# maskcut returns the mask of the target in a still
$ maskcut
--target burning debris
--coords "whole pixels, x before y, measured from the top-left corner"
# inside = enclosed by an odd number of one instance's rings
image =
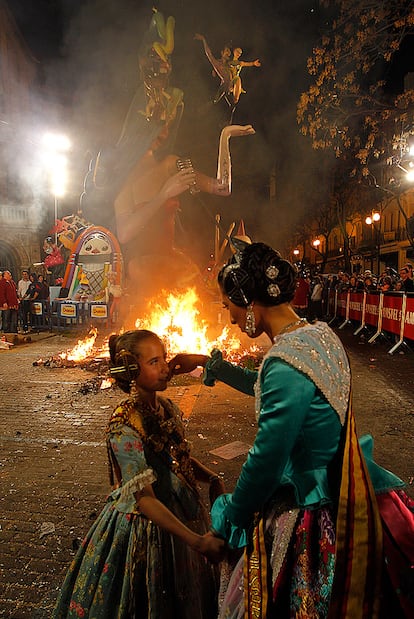
[[[108,342],[106,340],[100,349],[95,345],[98,334],[98,330],[94,328],[89,333],[87,337],[83,340],[78,340],[78,342],[72,349],[44,359],[41,358],[33,362],[33,366],[41,366],[53,368],[69,368],[78,367],[92,371],[97,371],[100,373],[106,372],[109,367],[109,357]]]
[[[78,391],[80,393],[83,395],[90,393],[98,394],[101,390],[111,388],[114,383],[112,379],[107,378],[103,378],[100,376],[96,376],[82,383]]]
[[[223,353],[226,359],[252,369],[258,366],[263,356],[263,350],[257,346],[245,348],[238,337],[230,332],[228,327],[221,327],[218,319],[212,327],[207,321],[200,317],[200,301],[194,289],[190,289],[185,292],[177,294],[164,292],[165,303],[157,302],[150,302],[143,317],[136,320],[134,327],[154,331],[164,341],[168,358],[172,358],[176,354],[182,352],[188,352],[200,354],[210,354],[213,348],[219,348]],[[108,372],[109,366],[109,356],[108,339],[100,349],[96,344],[98,330],[94,327],[85,339],[81,340],[71,349],[58,355],[35,361],[32,365],[54,368],[71,368],[78,367],[95,372],[102,376]],[[95,388],[88,385],[84,388],[90,392]]]

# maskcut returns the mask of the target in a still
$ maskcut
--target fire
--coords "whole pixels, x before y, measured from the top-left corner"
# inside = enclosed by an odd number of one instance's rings
[[[92,328],[87,337],[83,340],[78,340],[78,343],[71,349],[65,352],[59,353],[59,357],[64,360],[78,362],[92,356],[94,349],[96,339],[98,334],[98,330],[96,328]]]
[[[241,349],[240,340],[235,336],[230,334],[229,329],[225,326],[217,337],[210,336],[208,332],[211,328],[204,319],[200,318],[200,312],[196,305],[201,301],[193,288],[181,293],[168,293],[164,303],[149,302],[147,315],[136,320],[135,324],[136,328],[147,329],[156,333],[165,343],[168,357],[178,353],[186,351],[199,354],[210,354],[212,348],[216,347],[221,349],[225,348],[227,352],[235,352]]]
[[[199,354],[210,354],[213,348],[219,348],[228,360],[237,363],[243,359],[249,361],[249,356],[254,362],[262,355],[262,351],[256,346],[244,347],[239,339],[226,325],[223,329],[219,324],[211,325],[214,320],[210,320],[210,324],[200,316],[200,300],[194,288],[182,293],[164,293],[164,302],[150,301],[143,317],[136,320],[134,327],[153,331],[164,341],[168,359],[181,352],[189,352]],[[108,337],[99,348],[95,345],[99,330],[93,327],[86,338],[78,341],[72,349],[59,353],[51,365],[55,367],[63,367],[67,361],[71,364],[81,364],[82,362],[101,361],[109,357]],[[33,365],[46,365],[44,361],[40,359]],[[216,324],[220,322],[220,315],[217,314]],[[108,388],[109,383],[100,388]]]

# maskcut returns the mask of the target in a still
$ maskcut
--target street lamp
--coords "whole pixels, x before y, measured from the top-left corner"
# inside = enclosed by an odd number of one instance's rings
[[[380,275],[380,226],[379,222],[381,218],[380,212],[372,212],[371,215],[366,217],[365,222],[366,224],[371,226],[371,237],[374,242],[375,239],[375,246],[377,258],[377,275]],[[371,252],[371,272],[373,269],[373,256]]]
[[[320,239],[315,239],[312,243],[313,247],[317,250],[318,250],[321,243]]]
[[[45,163],[48,169],[50,180],[50,185],[54,200],[55,237],[55,243],[57,243],[58,199],[65,195],[67,179],[67,153],[72,145],[69,140],[65,135],[50,133],[46,133],[43,137],[44,154],[43,154]]]

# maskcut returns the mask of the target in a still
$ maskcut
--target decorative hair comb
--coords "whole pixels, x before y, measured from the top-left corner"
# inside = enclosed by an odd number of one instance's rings
[[[111,375],[114,374],[128,373],[131,371],[138,371],[139,367],[138,364],[130,364],[132,365],[125,366],[125,365],[121,366],[111,367],[109,371]]]
[[[123,349],[117,353],[115,357],[116,362],[121,363],[123,365],[118,365],[110,368],[110,375],[116,375],[125,374],[127,379],[130,380],[136,379],[140,371],[140,367],[133,354],[125,349]]]
[[[270,297],[277,298],[280,294],[280,288],[275,282],[279,274],[279,269],[274,265],[269,265],[266,269],[265,274],[267,278],[271,283],[267,287],[267,291]]]

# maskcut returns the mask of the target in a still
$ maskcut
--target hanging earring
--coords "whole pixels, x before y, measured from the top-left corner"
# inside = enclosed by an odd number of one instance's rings
[[[255,317],[253,310],[253,304],[251,303],[247,306],[246,313],[246,322],[245,329],[246,333],[250,336],[254,335],[256,330]]]
[[[130,383],[130,395],[133,399],[137,399],[138,393],[137,385],[135,380],[132,380]]]

